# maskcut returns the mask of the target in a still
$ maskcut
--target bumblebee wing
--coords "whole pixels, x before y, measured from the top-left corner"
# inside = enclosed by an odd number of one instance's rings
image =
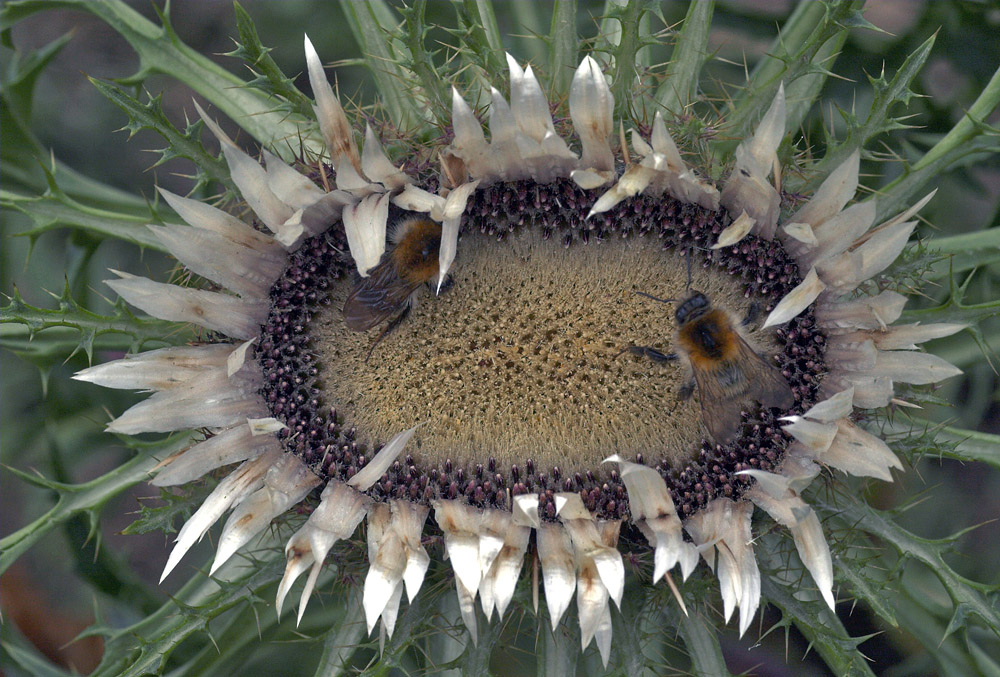
[[[365,331],[381,323],[400,311],[410,295],[418,285],[411,285],[404,281],[396,272],[392,260],[386,256],[368,275],[357,283],[346,299],[343,310],[346,325],[353,331]]]
[[[713,438],[718,444],[726,444],[734,440],[738,432],[742,411],[755,400],[765,407],[790,408],[794,403],[794,396],[788,384],[779,370],[754,351],[741,337],[737,336],[738,350],[732,359],[719,361],[708,367],[695,370],[694,375],[698,386],[703,419]]]
[[[710,367],[694,369],[695,380],[698,386],[699,397],[704,422],[715,442],[724,445],[734,440],[739,430],[741,412],[748,398],[747,393],[749,386],[745,372],[738,360],[723,360]]]
[[[748,384],[748,396],[759,402],[764,407],[769,408],[774,407],[784,409],[790,408],[794,403],[794,396],[788,383],[779,370],[769,361],[754,351],[744,340],[739,338],[739,353]]]

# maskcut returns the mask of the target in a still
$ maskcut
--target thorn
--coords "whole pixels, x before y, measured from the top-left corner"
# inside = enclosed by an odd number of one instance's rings
[[[626,168],[627,168],[631,165],[631,161],[627,145],[623,121],[620,121],[619,135],[619,139],[621,150]]]
[[[663,576],[667,582],[674,597],[678,603],[682,611],[687,618],[689,615],[686,606],[670,573],[666,572]]]

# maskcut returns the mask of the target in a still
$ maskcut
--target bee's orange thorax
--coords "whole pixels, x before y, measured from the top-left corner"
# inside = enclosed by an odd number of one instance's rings
[[[678,331],[678,345],[688,356],[695,369],[709,370],[720,363],[736,358],[739,350],[739,337],[725,312],[718,309],[711,309],[699,317],[683,324]]]
[[[439,269],[438,261],[442,229],[440,225],[429,219],[415,219],[406,224],[391,254],[395,269],[400,278],[412,286],[416,286],[432,279],[437,276]]]

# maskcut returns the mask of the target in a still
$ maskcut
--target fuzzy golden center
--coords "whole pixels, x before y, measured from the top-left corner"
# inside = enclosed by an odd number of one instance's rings
[[[567,248],[529,231],[503,240],[474,233],[464,235],[451,273],[455,284],[436,298],[428,288],[418,290],[416,306],[402,323],[371,350],[382,331],[382,325],[360,334],[348,329],[341,310],[354,282],[341,279],[331,290],[331,303],[314,319],[311,334],[322,369],[320,387],[326,401],[344,415],[346,425],[357,427],[358,441],[371,445],[417,424],[423,424],[408,451],[419,460],[473,465],[493,456],[501,464],[523,463],[529,457],[540,467],[558,466],[566,471],[594,470],[609,454],[661,456],[679,465],[696,455],[704,434],[697,397],[682,403],[677,394],[687,375],[678,362],[662,363],[628,352],[628,346],[649,346],[667,354],[673,349],[674,307],[636,294],[641,291],[665,298],[684,295],[688,272],[684,256],[663,249],[658,238],[617,239]],[[737,281],[724,272],[694,264],[691,285],[709,296],[715,304],[741,317],[750,304]],[[751,334],[749,340],[759,348],[769,343]]]

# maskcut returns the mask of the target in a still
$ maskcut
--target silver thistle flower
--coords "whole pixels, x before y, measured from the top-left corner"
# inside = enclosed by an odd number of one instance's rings
[[[419,168],[386,150],[372,121],[352,119],[326,78],[320,57],[306,36],[305,53],[316,124],[325,145],[318,157],[282,158],[264,148],[260,163],[241,150],[199,106],[198,113],[220,144],[231,180],[255,218],[239,218],[222,209],[160,189],[165,200],[187,225],[148,226],[155,239],[190,271],[220,286],[219,291],[184,287],[123,273],[107,284],[131,305],[157,318],[196,325],[214,334],[213,342],[145,352],[84,369],[75,378],[107,387],[154,392],[110,422],[107,431],[126,435],[204,429],[206,437],[158,464],[155,486],[178,486],[227,468],[226,474],[179,531],[161,581],[227,512],[210,575],[297,505],[309,506],[310,516],[285,543],[285,569],[275,597],[278,615],[297,580],[309,571],[297,605],[299,623],[335,543],[353,538],[364,522],[368,563],[360,598],[367,629],[389,640],[396,630],[403,589],[413,604],[435,557],[451,561],[459,614],[474,645],[480,633],[477,599],[488,622],[507,613],[520,585],[543,591],[553,632],[574,600],[581,647],[594,643],[606,668],[614,642],[612,607],[621,608],[627,582],[622,550],[633,552],[640,533],[653,551],[652,584],[664,580],[683,615],[689,614],[684,585],[702,558],[718,579],[726,624],[738,608],[739,636],[749,629],[761,603],[762,579],[752,522],[755,506],[788,531],[813,584],[798,583],[835,610],[834,564],[822,523],[803,493],[825,468],[890,482],[902,463],[866,420],[873,410],[910,404],[897,391],[899,384],[929,385],[962,373],[944,359],[918,350],[919,344],[966,329],[966,322],[901,323],[907,296],[889,289],[870,294],[861,289],[899,259],[932,192],[893,216],[880,216],[879,199],[858,197],[861,152],[856,148],[829,165],[813,193],[794,209],[783,203],[781,143],[790,135],[785,82],[775,79],[772,98],[735,108],[733,118],[760,118],[732,150],[720,181],[713,181],[670,134],[663,110],[641,120],[623,117],[615,99],[623,91],[593,56],[583,56],[568,86],[566,104],[551,105],[532,68],[506,53],[508,99],[494,86],[467,98],[458,82],[451,89],[450,134],[431,141],[438,169]],[[441,430],[478,424],[451,420],[466,404],[454,402],[439,364],[455,329],[433,313],[449,302],[447,278],[486,276],[478,263],[511,255],[487,250],[487,239],[508,240],[516,253],[578,284],[571,267],[620,265],[610,297],[659,281],[627,272],[648,256],[673,272],[676,295],[693,255],[701,257],[700,283],[738,290],[722,303],[737,312],[739,293],[768,307],[766,320],[744,338],[783,369],[796,401],[786,412],[745,409],[738,441],[719,446],[699,428],[699,417],[679,418],[689,456],[651,457],[660,428],[639,426],[601,438],[617,421],[549,430],[524,409],[525,427],[538,431],[537,454],[523,456],[524,441],[495,440],[498,461],[478,447],[455,451],[470,437]],[[310,292],[342,304],[344,294],[394,253],[393,227],[403,213],[422,215],[441,227],[431,288],[401,330],[447,346],[426,352],[424,408],[373,395],[372,380],[354,380],[371,338],[325,329],[340,319],[304,300]],[[490,207],[526,188],[559,209],[485,218]],[[587,412],[632,391],[629,381],[575,412]],[[608,365],[639,338],[625,337],[596,359]],[[299,361],[309,340],[308,359],[321,359],[325,386]],[[801,369],[790,356],[808,350],[809,341],[821,346]],[[629,354],[632,376],[653,366]],[[482,393],[480,408],[493,408],[500,391]],[[755,283],[725,282],[734,272],[758,277]],[[474,111],[488,109],[488,138]],[[301,121],[301,137],[314,138],[312,122]],[[711,465],[718,475],[686,476]],[[513,305],[515,314],[532,313],[532,305]],[[383,346],[399,353],[397,333]],[[621,314],[636,309],[615,297]],[[526,582],[525,562],[536,569]]]

